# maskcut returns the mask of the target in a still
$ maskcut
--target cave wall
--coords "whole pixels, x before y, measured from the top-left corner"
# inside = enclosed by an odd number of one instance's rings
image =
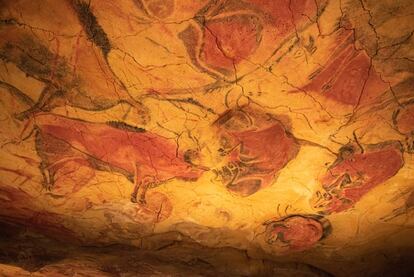
[[[412,1],[370,0],[221,0],[217,1],[157,0],[90,1],[72,0],[1,0],[0,6],[0,218],[4,230],[1,241],[0,272],[6,276],[36,274],[40,276],[70,275],[76,272],[90,276],[115,276],[120,274],[197,275],[204,276],[222,274],[233,275],[374,276],[412,273],[414,182],[414,65],[413,61],[414,5]],[[24,251],[28,243],[33,250],[28,259]]]

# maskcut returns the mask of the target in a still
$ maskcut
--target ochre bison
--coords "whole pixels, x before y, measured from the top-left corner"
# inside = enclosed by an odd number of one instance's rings
[[[129,180],[134,182],[135,187],[131,196],[131,201],[136,202],[138,192],[140,204],[145,204],[145,194],[149,186],[155,186],[174,178],[190,181],[196,181],[207,168],[196,166],[191,161],[198,153],[189,150],[184,152],[177,149],[175,142],[161,136],[121,122],[93,123],[61,116],[45,113],[35,115],[36,137],[36,149],[42,160],[40,167],[44,178],[44,184],[50,188],[54,183],[54,175],[68,162],[75,162],[97,170],[120,173],[126,176]]]
[[[343,211],[349,209],[367,193],[375,187],[386,181],[397,173],[404,164],[402,149],[400,142],[389,141],[384,143],[366,146],[363,151],[358,152],[356,147],[349,145],[342,147],[338,159],[331,165],[326,173],[319,179],[325,191],[321,193],[317,193],[317,199],[315,204],[315,208],[323,208],[322,213],[328,214]]]
[[[220,151],[226,162],[225,166],[214,170],[226,186],[228,190],[241,196],[247,196],[256,192],[260,189],[269,186],[275,179],[280,171],[286,166],[288,162],[295,158],[298,152],[300,147],[298,143],[282,121],[274,116],[252,108],[245,107],[230,110],[220,116],[214,124],[218,129],[221,145]]]
[[[268,221],[263,224],[266,226],[265,233],[265,239],[267,243],[278,245],[281,247],[288,247],[289,250],[296,251],[300,251],[308,249],[314,246],[319,241],[327,237],[331,232],[332,228],[330,222],[322,216],[316,215],[290,215],[283,218]]]

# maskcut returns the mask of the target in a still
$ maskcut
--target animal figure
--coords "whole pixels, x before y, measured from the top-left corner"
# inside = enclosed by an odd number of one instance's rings
[[[9,24],[0,24],[0,60],[9,63],[13,64],[28,76],[42,82],[45,86],[35,103],[27,110],[16,115],[16,119],[23,120],[38,112],[49,112],[55,108],[67,105],[73,107],[91,111],[100,111],[108,109],[120,104],[126,104],[139,115],[139,120],[144,124],[149,121],[149,113],[146,107],[129,93],[126,87],[113,72],[111,67],[106,59],[106,55],[109,50],[107,45],[104,52],[84,35],[74,39],[55,38],[56,49],[50,41],[41,39],[41,35],[23,27],[14,20],[10,20]],[[73,29],[78,23],[76,18],[72,18],[65,26]],[[53,10],[69,4],[63,1],[54,3],[59,7],[49,7]],[[91,25],[93,20],[89,18],[83,18],[87,21],[87,25]],[[107,39],[100,28],[99,37]],[[94,35],[98,38],[97,27],[94,26]],[[55,32],[70,32],[72,31],[63,29]],[[67,6],[68,10],[72,8]]]
[[[253,70],[252,65],[262,64],[267,62],[270,57],[274,55],[274,49],[279,47],[279,51],[285,40],[295,35],[295,29],[302,29],[314,20],[310,19],[317,16],[317,7],[312,0],[294,1],[283,0],[279,1],[245,0],[230,0],[222,1],[210,0],[193,16],[188,25],[178,36],[187,50],[188,56],[195,67],[218,80],[224,79],[233,82],[242,76]],[[319,3],[321,11],[325,4]]]
[[[380,76],[371,65],[371,59],[364,51],[355,49],[355,43],[354,32],[351,30],[340,30],[335,33],[336,38],[336,42],[328,53],[331,53],[325,64],[308,76],[308,83],[301,88],[300,90],[318,94],[322,96],[344,105],[354,106],[359,105],[367,105],[389,88],[388,84],[383,81]],[[365,92],[361,95],[361,91]]]
[[[325,218],[319,215],[290,215],[283,218],[269,220],[262,224],[266,226],[265,233],[265,239],[268,244],[278,244],[282,247],[287,247],[291,250],[296,251],[306,250],[312,247],[319,241],[327,237],[331,232],[332,228],[330,222]]]
[[[68,161],[74,161],[85,166],[98,170],[121,173],[136,185],[130,199],[135,203],[139,192],[139,203],[145,204],[145,193],[150,186],[155,186],[175,178],[190,181],[196,181],[207,169],[203,167],[192,164],[192,159],[198,154],[193,151],[182,152],[176,148],[176,144],[161,136],[121,122],[93,123],[47,113],[43,113],[35,115],[36,135],[36,149],[42,160],[40,167],[44,179],[44,183],[47,188],[51,188],[54,183],[54,176]]]
[[[314,207],[325,209],[320,213],[329,214],[344,211],[350,208],[362,198],[366,194],[375,187],[386,181],[397,173],[402,168],[404,164],[402,148],[400,143],[395,141],[391,141],[378,144],[369,145],[362,151],[358,153],[357,148],[352,145],[347,145],[341,148],[338,159],[330,166],[328,171],[319,179],[322,184],[325,191],[322,193],[318,192]]]
[[[280,170],[286,166],[288,162],[295,158],[299,150],[300,146],[296,140],[286,129],[285,125],[278,119],[271,115],[255,109],[246,107],[230,110],[219,117],[214,124],[218,129],[221,145],[220,152],[224,156],[227,163],[222,167],[213,171],[222,179],[228,190],[241,196],[248,196],[270,185],[275,179]]]

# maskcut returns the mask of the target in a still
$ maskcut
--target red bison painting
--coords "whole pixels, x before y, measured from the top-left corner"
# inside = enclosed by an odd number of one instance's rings
[[[371,63],[370,57],[363,51],[355,49],[353,32],[348,30],[339,32],[336,43],[332,49],[332,54],[326,63],[320,68],[316,70],[308,77],[309,81],[306,85],[302,87],[303,90],[315,92],[327,98],[342,104],[354,106],[370,103],[376,97],[380,94],[389,89],[388,84],[383,81],[375,70]]]
[[[297,154],[300,146],[295,139],[286,129],[283,123],[273,115],[267,114],[261,111],[246,107],[230,110],[223,114],[215,123],[219,130],[220,138],[222,147],[219,149],[225,157],[227,164],[223,167],[215,170],[216,174],[219,175],[229,191],[241,196],[248,196],[256,192],[260,189],[269,186],[274,180],[279,171],[285,167],[289,161],[293,159]]]
[[[400,142],[392,142],[370,145],[363,151],[358,153],[355,147],[349,145],[343,147],[337,160],[331,165],[326,173],[320,179],[325,192],[317,194],[318,201],[315,206],[317,208],[324,208],[323,213],[327,214],[340,212],[349,209],[363,197],[367,193],[375,187],[386,181],[397,173],[404,164],[403,155]]]
[[[203,174],[206,169],[192,164],[191,159],[197,154],[193,151],[183,152],[177,148],[176,144],[170,140],[154,133],[148,132],[143,129],[131,126],[121,122],[92,123],[51,114],[44,113],[35,115],[35,123],[37,131],[36,144],[37,151],[42,160],[40,168],[44,177],[46,186],[51,187],[54,183],[54,175],[67,162],[76,162],[97,170],[121,173],[134,183],[135,187],[131,196],[131,201],[136,202],[139,193],[138,202],[145,204],[145,194],[149,186],[155,186],[174,178],[189,181],[197,180]]]
[[[270,220],[264,223],[266,227],[265,232],[265,239],[268,244],[278,244],[282,247],[286,247],[290,250],[295,251],[302,251],[311,248],[319,241],[325,238],[331,233],[332,227],[328,220],[318,215],[290,215],[280,219]]]

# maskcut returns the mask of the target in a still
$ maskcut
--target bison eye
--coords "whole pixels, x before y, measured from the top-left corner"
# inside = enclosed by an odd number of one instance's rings
[[[227,153],[223,148],[219,148],[218,151],[220,156],[226,156],[227,154]]]

